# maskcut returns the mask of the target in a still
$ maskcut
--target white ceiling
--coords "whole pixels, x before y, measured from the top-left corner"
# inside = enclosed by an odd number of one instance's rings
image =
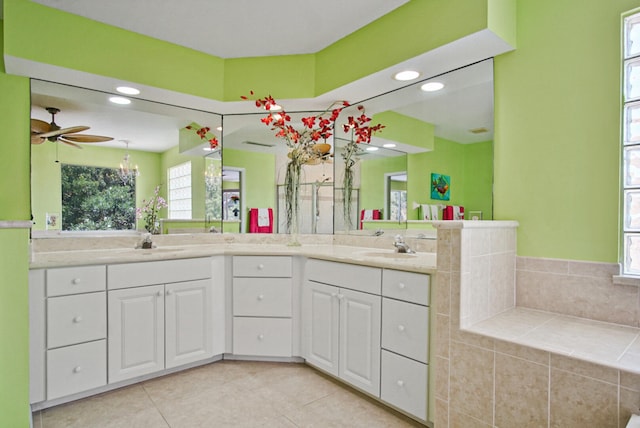
[[[300,0],[259,1],[253,0],[191,0],[169,1],[147,0],[32,0],[35,2],[118,27],[224,58],[300,54],[317,52],[404,4],[409,0],[324,0],[320,1]]]

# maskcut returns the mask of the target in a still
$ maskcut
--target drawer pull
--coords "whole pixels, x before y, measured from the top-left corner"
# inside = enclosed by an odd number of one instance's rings
[[[259,296],[258,294],[257,300],[262,301],[264,299],[264,295],[260,294]]]
[[[401,290],[406,288],[406,285],[404,283],[400,282],[399,284],[398,282],[398,288],[401,289]]]
[[[257,266],[258,270],[263,270],[264,268],[264,264],[260,264]]]
[[[81,366],[77,366],[73,368],[73,373],[80,373],[82,371],[82,367]]]
[[[400,332],[404,332],[406,329],[407,328],[403,325],[399,325],[398,327],[398,331]]]
[[[81,283],[81,279],[79,278],[75,278],[71,280],[72,284],[76,285]]]
[[[83,320],[82,317],[83,316],[76,316],[72,319],[73,323],[79,323]]]
[[[397,384],[399,387],[403,387],[404,386],[404,382],[403,380],[399,380],[398,379]]]
[[[263,334],[259,334],[257,338],[258,338],[258,340],[262,341],[264,339],[264,335]]]

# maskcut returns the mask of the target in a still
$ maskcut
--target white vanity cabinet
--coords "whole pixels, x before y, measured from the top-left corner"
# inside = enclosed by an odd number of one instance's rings
[[[292,281],[293,269],[292,256],[234,256],[232,264],[233,274],[232,292],[233,326],[233,351],[234,355],[265,357],[291,357],[293,342],[293,286]]]
[[[106,297],[105,266],[81,266],[32,271],[30,275],[31,371],[31,402],[55,399],[105,385],[107,367],[106,354],[107,321],[106,316],[107,306]]]
[[[211,260],[206,258],[112,265],[108,266],[109,340],[109,384],[212,357],[213,353],[212,297]]]
[[[381,269],[310,259],[306,266],[306,278],[303,291],[303,356],[309,364],[336,376],[356,387],[377,397],[380,391],[380,337],[381,315]]]
[[[380,399],[424,421],[427,419],[428,361],[429,349],[429,299],[430,279],[428,275],[385,269],[383,275],[381,378],[381,388]]]

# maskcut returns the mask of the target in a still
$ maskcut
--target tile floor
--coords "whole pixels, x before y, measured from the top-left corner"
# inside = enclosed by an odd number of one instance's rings
[[[94,427],[158,428],[241,427],[291,428],[300,427],[418,427],[422,426],[303,364],[236,361],[226,360],[176,373],[92,397],[40,411],[34,413],[34,428],[75,427],[89,428]]]

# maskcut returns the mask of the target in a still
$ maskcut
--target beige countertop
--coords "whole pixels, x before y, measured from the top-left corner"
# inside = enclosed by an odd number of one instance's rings
[[[115,264],[212,256],[219,255],[281,255],[300,256],[325,260],[432,274],[436,272],[436,253],[419,252],[414,254],[400,254],[391,249],[329,244],[290,246],[283,244],[261,243],[208,243],[192,245],[163,245],[153,249],[135,249],[131,247],[109,248],[90,248],[49,251],[34,251],[30,265],[31,269],[100,264]]]

